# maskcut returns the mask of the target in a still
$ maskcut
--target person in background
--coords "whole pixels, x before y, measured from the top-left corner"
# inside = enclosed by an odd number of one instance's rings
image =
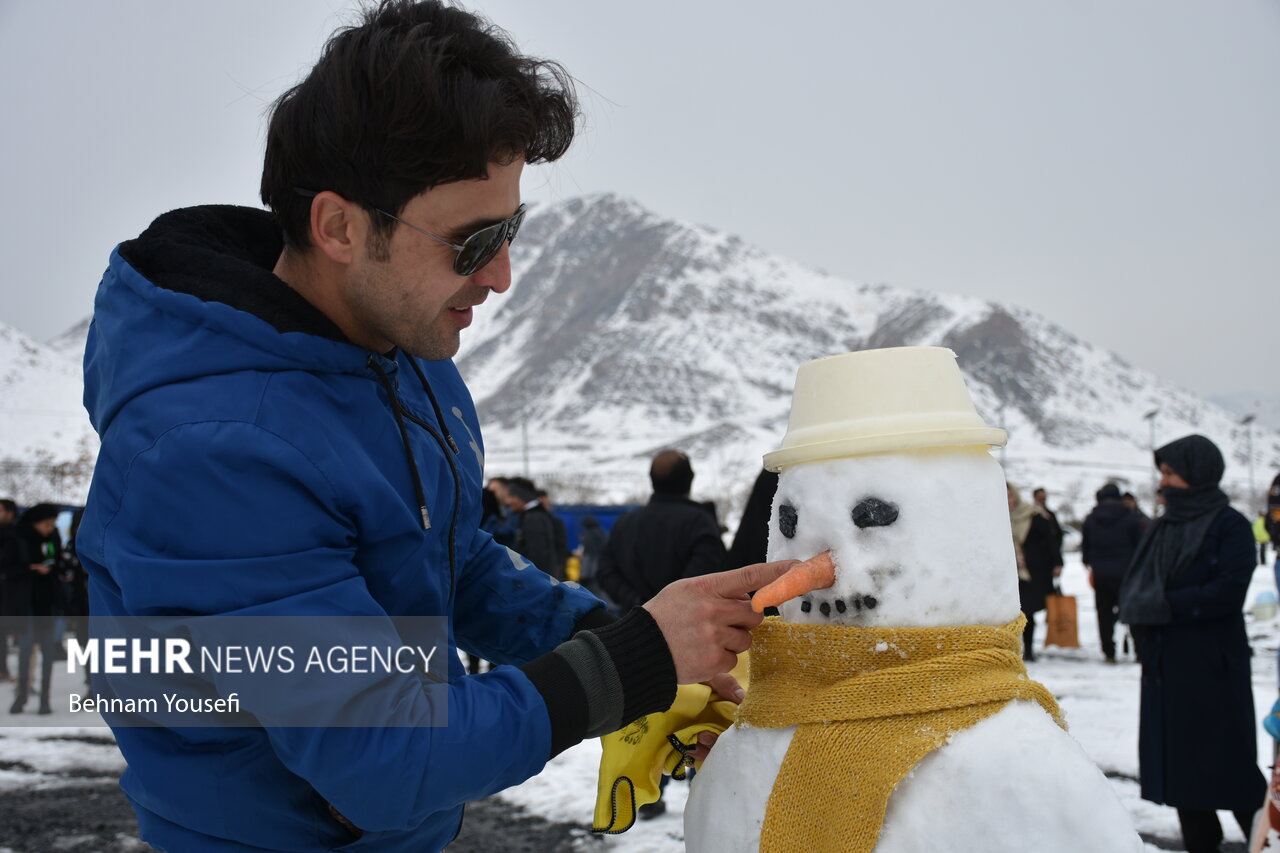
[[[1028,660],[1034,660],[1035,613],[1046,608],[1046,598],[1054,589],[1062,570],[1061,544],[1064,536],[1055,515],[1045,506],[1045,489],[1036,489],[1028,518],[1026,533],[1020,541],[1027,579],[1021,582],[1019,586],[1022,609],[1028,618],[1024,632],[1024,655],[1029,655]]]
[[[52,504],[38,504],[25,511],[17,523],[19,582],[11,587],[23,611],[19,650],[19,662],[13,702],[9,710],[12,715],[24,712],[30,686],[30,668],[33,649],[39,649],[41,665],[39,714],[51,714],[50,696],[53,663],[58,659],[58,641],[56,624],[60,611],[61,538],[55,524],[61,508]]]
[[[1142,664],[1139,757],[1141,796],[1148,801],[1176,807],[1187,853],[1217,852],[1223,836],[1216,810],[1231,810],[1247,838],[1268,786],[1257,764],[1257,728],[1251,683],[1250,648],[1243,616],[1244,599],[1255,567],[1253,540],[1248,520],[1233,508],[1219,485],[1225,469],[1220,449],[1204,435],[1189,435],[1154,451],[1166,508],[1139,547],[1121,586],[1120,619],[1130,625]]]
[[[1277,577],[1278,586],[1280,586],[1280,474],[1277,474],[1270,487],[1267,498],[1266,521],[1267,530],[1272,542],[1277,543],[1276,550],[1275,570]]]
[[[563,567],[567,566],[569,556],[567,526],[561,518],[555,514],[553,502],[547,490],[538,487],[537,492],[538,499],[542,507],[552,520],[555,536],[555,550],[558,564]]]
[[[1033,575],[1038,573],[1047,574],[1052,578],[1051,587],[1056,587],[1063,569],[1062,545],[1064,538],[1064,532],[1055,514],[1047,507],[1047,491],[1043,488],[1038,488],[1033,491],[1033,509],[1037,518],[1033,520],[1033,525],[1028,538],[1030,543],[1023,543],[1029,550],[1027,556],[1029,568]]]
[[[1151,527],[1151,518],[1143,512],[1135,496],[1130,492],[1126,491],[1122,496],[1122,502],[1128,509],[1136,514],[1139,520],[1143,533]]]
[[[609,536],[594,515],[585,515],[581,517],[581,530],[579,534],[580,567],[579,583],[613,608],[612,600],[600,586],[598,580],[599,564]]]
[[[1258,565],[1267,565],[1267,546],[1272,540],[1267,528],[1265,512],[1260,511],[1257,515],[1252,527],[1254,535],[1258,548]]]
[[[508,508],[518,519],[519,523],[514,544],[512,548],[538,568],[560,581],[565,579],[565,557],[561,556],[562,539],[557,528],[558,520],[547,511],[539,496],[537,487],[525,477],[513,477],[506,480]]]
[[[675,450],[663,450],[653,458],[649,472],[653,493],[645,506],[623,514],[612,527],[601,559],[598,580],[603,589],[625,610],[650,596],[649,590],[662,588],[675,581],[721,571],[725,565],[726,553],[714,512],[689,498],[694,474],[688,455]],[[638,812],[641,820],[652,819],[666,812],[666,804],[661,795],[669,777],[662,776],[658,801],[640,806]]]
[[[1030,585],[1032,585],[1032,574],[1027,569],[1027,557],[1023,552],[1023,545],[1032,526],[1032,516],[1034,512],[1012,483],[1005,483],[1005,491],[1009,497],[1009,525],[1014,535],[1014,561],[1018,568],[1018,604],[1027,620],[1027,625],[1023,630],[1023,661],[1036,661],[1036,652],[1032,646],[1032,641],[1036,635],[1036,611],[1027,609],[1031,600]]]
[[[601,560],[598,582],[622,608],[628,608],[648,598],[651,590],[664,588],[671,581],[721,571],[726,561],[726,552],[715,517],[707,508],[689,498],[694,475],[689,458],[677,450],[663,450],[652,459],[649,475],[653,491],[647,505],[623,514],[612,527]]]
[[[1121,583],[1144,533],[1139,517],[1124,505],[1119,488],[1114,483],[1106,483],[1096,494],[1097,503],[1085,519],[1082,530],[1081,557],[1094,589],[1101,646],[1106,662],[1116,663],[1114,631],[1116,623]]]
[[[506,547],[514,548],[518,532],[519,522],[518,514],[507,509],[510,499],[506,478],[494,477],[489,480],[482,494],[482,503],[483,507],[481,529],[489,532],[497,543]]]
[[[11,633],[17,633],[13,623],[13,595],[9,593],[8,587],[11,579],[16,580],[16,572],[19,567],[18,556],[18,545],[15,524],[17,516],[17,507],[15,501],[7,499],[0,499],[0,683],[11,681],[12,677],[8,666],[9,640]]]

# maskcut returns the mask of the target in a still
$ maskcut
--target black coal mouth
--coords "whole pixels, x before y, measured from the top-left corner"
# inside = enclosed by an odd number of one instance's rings
[[[819,596],[805,596],[801,598],[800,608],[802,613],[810,613],[816,608],[823,617],[830,617],[833,612],[838,615],[843,615],[851,611],[855,613],[874,610],[879,604],[877,597],[870,594],[855,594],[850,596],[831,598],[827,598]]]

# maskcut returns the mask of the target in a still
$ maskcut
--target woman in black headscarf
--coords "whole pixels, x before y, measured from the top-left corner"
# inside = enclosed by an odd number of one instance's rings
[[[1154,453],[1167,510],[1145,536],[1123,581],[1119,617],[1131,627],[1142,663],[1139,755],[1142,798],[1176,807],[1188,853],[1218,850],[1223,834],[1215,809],[1231,810],[1248,838],[1254,815],[1263,802],[1267,784],[1257,764],[1256,721],[1251,687],[1250,650],[1243,618],[1245,596],[1255,565],[1251,527],[1245,517],[1233,509],[1218,485],[1224,470],[1223,456],[1213,441],[1195,434],[1167,444]]]

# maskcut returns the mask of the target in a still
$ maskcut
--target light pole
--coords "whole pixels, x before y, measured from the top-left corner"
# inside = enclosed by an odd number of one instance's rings
[[[1155,420],[1161,410],[1158,408],[1147,412],[1143,417],[1144,420],[1148,421],[1150,429],[1149,434],[1149,449],[1154,457],[1155,431]],[[1155,518],[1159,512],[1158,485],[1158,475],[1153,472],[1153,510],[1152,517]],[[1152,464],[1154,469],[1154,459],[1153,457]]]
[[[523,474],[527,480],[530,476],[529,460],[528,437],[527,420],[522,420],[521,429],[522,427],[522,445],[523,467]]]
[[[1252,438],[1252,424],[1256,418],[1255,414],[1249,414],[1242,419],[1240,423],[1247,428],[1247,437],[1248,472],[1249,484],[1249,498],[1247,504],[1251,511],[1256,507],[1256,491],[1254,475],[1253,443]]]
[[[1006,405],[1003,399],[1000,402],[999,411],[1000,427],[1006,431],[1006,441],[1001,445],[1000,452],[1000,463],[1002,468],[1005,468],[1006,462],[1006,455],[1009,438],[1008,434],[1009,430],[1006,421]]]

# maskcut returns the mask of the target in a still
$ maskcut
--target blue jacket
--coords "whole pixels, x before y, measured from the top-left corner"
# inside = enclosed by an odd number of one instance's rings
[[[472,401],[452,361],[417,362],[401,353],[379,357],[346,341],[330,321],[269,273],[282,246],[266,212],[213,206],[172,212],[158,219],[140,238],[117,246],[98,291],[85,359],[85,405],[103,442],[77,544],[90,578],[94,614],[135,615],[239,613],[296,615],[447,616],[450,682],[432,692],[418,673],[387,675],[367,698],[388,708],[386,728],[116,728],[116,737],[129,766],[120,783],[138,812],[142,837],[160,849],[187,851],[439,850],[457,834],[463,803],[514,785],[539,772],[551,752],[547,704],[526,673],[511,665],[465,678],[453,645],[501,664],[522,664],[549,652],[602,604],[575,585],[558,584],[479,530],[484,450]],[[446,693],[450,726],[403,725],[428,718]],[[392,393],[403,410],[404,435],[393,410]]]

